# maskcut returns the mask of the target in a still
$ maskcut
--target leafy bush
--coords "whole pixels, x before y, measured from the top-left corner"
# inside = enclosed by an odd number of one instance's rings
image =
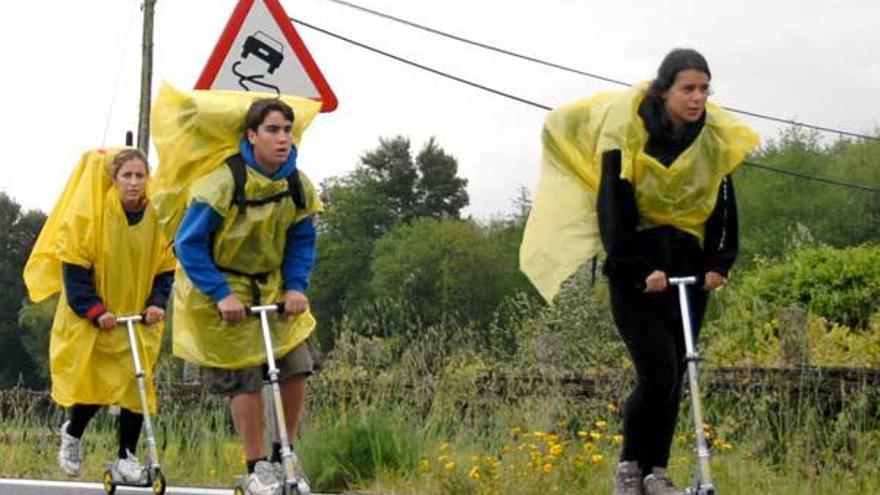
[[[867,366],[876,365],[880,359],[877,343],[880,327],[875,319],[880,298],[880,248],[868,245],[839,249],[827,246],[809,247],[792,251],[779,260],[761,259],[753,269],[741,276],[729,291],[721,292],[719,317],[709,324],[706,333],[707,351],[714,362],[721,365],[762,364],[767,365],[792,364],[780,362],[780,355],[786,336],[779,334],[785,323],[779,312],[785,308],[803,308],[808,316],[798,331],[809,350],[809,359],[811,364]]]

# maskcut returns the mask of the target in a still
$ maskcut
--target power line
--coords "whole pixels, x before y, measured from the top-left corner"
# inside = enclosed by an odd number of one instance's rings
[[[486,86],[427,66],[373,47],[298,19],[290,18],[295,23],[334,38],[417,68],[460,83],[537,108],[549,111],[553,109],[552,107]],[[880,193],[880,188],[851,183],[790,171],[756,163],[745,161],[745,165],[781,174],[843,187],[878,193]]]
[[[632,86],[627,82],[565,66],[526,55],[514,52],[438,30],[430,27],[374,10],[342,0],[326,0],[335,3],[412,27],[444,37],[492,51],[549,67],[560,70],[624,86]]]
[[[560,70],[623,86],[632,86],[631,83],[551,62],[452,34],[444,31],[398,17],[343,0],[325,0],[340,5],[437,35],[443,37],[488,50]],[[726,110],[747,116],[791,125],[855,138],[880,141],[880,137],[801,122],[751,111],[724,106]]]
[[[124,65],[126,59],[127,43],[137,8],[138,1],[132,3],[127,26],[123,34],[119,44],[120,48],[117,70],[110,98],[110,104],[108,109],[101,141],[101,147],[105,147],[107,133],[110,125],[110,121],[114,111],[116,100],[118,95],[121,77]]]
[[[296,23],[340,40],[359,47],[420,69],[485,91],[542,109],[549,110],[553,110],[551,107],[520,97],[476,83],[424,65],[410,60],[373,47],[308,23],[297,19],[291,18]]]
[[[859,184],[839,181],[822,177],[814,176],[802,173],[773,167],[744,160],[743,164],[752,167],[798,178],[825,183],[832,185],[876,193],[880,193],[880,188],[872,187]]]

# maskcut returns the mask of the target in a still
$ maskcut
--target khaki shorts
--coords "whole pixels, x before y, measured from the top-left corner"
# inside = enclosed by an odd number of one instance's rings
[[[201,375],[203,383],[210,393],[225,396],[230,396],[262,390],[265,381],[268,381],[268,367],[266,363],[255,367],[234,370],[206,367],[201,367]],[[282,357],[276,359],[276,365],[279,370],[279,382],[295,377],[309,377],[313,372],[315,363],[308,342],[304,342]]]

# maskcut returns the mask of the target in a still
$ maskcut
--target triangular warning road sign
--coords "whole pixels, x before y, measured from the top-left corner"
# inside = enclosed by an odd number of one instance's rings
[[[239,0],[237,5],[196,84],[196,89],[219,89],[264,92],[307,97],[323,101],[322,112],[330,112],[338,106],[336,97],[300,38],[278,0]]]

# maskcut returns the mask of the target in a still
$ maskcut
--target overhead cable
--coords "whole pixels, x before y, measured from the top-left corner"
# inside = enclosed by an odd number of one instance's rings
[[[460,36],[405,19],[359,5],[345,0],[325,0],[327,1],[408,26],[443,37],[474,46],[556,69],[623,86],[632,86],[631,83],[599,74],[570,67],[512,51]],[[724,108],[732,112],[752,117],[789,125],[861,139],[880,141],[880,137],[813,124],[801,122],[752,111],[725,106]]]
[[[448,73],[382,50],[295,18],[290,18],[295,23],[339,40],[431,73],[463,84],[537,108],[549,111],[553,109],[549,106],[477,83]],[[866,191],[880,193],[880,188],[851,183],[790,171],[752,162],[746,161],[745,165],[768,171],[833,185]]]

